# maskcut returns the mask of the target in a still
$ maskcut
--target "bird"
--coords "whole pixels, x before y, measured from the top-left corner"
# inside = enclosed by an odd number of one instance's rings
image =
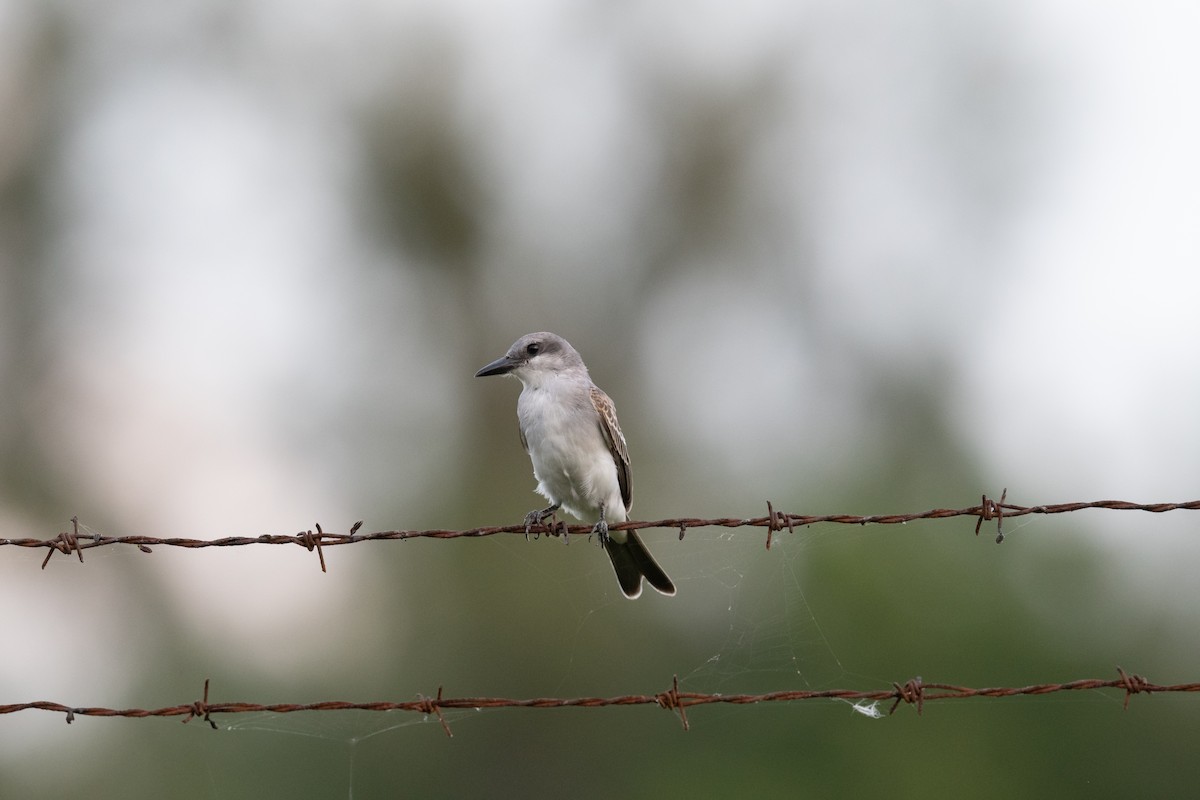
[[[562,337],[550,332],[535,332],[518,338],[503,356],[478,369],[474,377],[497,376],[516,377],[523,386],[516,405],[521,442],[530,457],[539,493],[549,501],[549,507],[529,512],[524,519],[526,532],[554,515],[561,508],[583,521],[594,523],[592,531],[609,556],[623,595],[633,600],[641,595],[643,578],[658,592],[672,597],[677,591],[671,579],[655,560],[634,530],[609,530],[609,522],[627,522],[632,500],[632,478],[628,448],[611,398],[592,382],[587,368],[578,352]]]

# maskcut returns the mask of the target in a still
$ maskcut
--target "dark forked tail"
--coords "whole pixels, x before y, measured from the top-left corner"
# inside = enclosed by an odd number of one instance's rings
[[[619,543],[612,539],[605,540],[605,548],[610,558],[623,594],[631,600],[641,595],[643,576],[651,586],[664,595],[671,596],[675,595],[676,589],[672,581],[647,550],[635,531],[630,530],[626,532],[626,542]]]

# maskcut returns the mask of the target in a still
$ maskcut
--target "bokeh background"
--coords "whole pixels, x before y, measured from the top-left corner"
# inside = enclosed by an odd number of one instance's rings
[[[617,404],[634,459],[635,517],[762,516],[767,500],[792,513],[885,513],[973,505],[984,492],[1026,505],[1082,500],[1194,500],[1200,471],[1200,147],[1200,11],[1191,3],[974,2],[520,3],[226,0],[2,0],[0,13],[0,537],[53,537],[74,514],[94,532],[208,538],[327,529],[455,528],[514,523],[540,502],[515,430],[516,383],[470,376],[525,332],[548,328],[571,339]],[[410,700],[422,695],[571,696],[658,693],[678,674],[684,690],[733,692],[817,688],[879,689],[914,677],[982,687],[1112,677],[1118,664],[1163,684],[1200,679],[1199,548],[1194,513],[1091,512],[1010,522],[1001,547],[965,519],[882,528],[813,527],[779,539],[768,554],[760,532],[649,532],[646,539],[679,584],[679,597],[624,601],[597,549],[518,537],[363,544],[327,549],[328,575],[299,547],[97,549],[38,568],[45,551],[0,547],[0,701],[149,708],[193,701],[209,677],[214,701]],[[936,704],[874,720],[841,702],[692,709],[690,731],[655,707],[451,714],[454,739],[415,715],[335,714],[191,722],[79,718],[29,711],[0,717],[0,797],[129,797],[661,796],[1140,797],[1186,795],[1200,779],[1195,698],[1098,693]]]

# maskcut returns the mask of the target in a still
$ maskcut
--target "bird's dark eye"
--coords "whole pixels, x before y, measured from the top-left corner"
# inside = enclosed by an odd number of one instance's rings
[[[529,356],[535,356],[541,349],[541,344],[537,342],[533,342],[527,346],[526,351]]]

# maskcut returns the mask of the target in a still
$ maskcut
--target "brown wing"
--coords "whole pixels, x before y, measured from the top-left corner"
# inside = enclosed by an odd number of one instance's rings
[[[632,479],[627,445],[617,419],[614,405],[610,398],[601,390],[593,385],[590,390],[591,399],[598,415],[600,429],[616,464],[622,499],[627,512],[631,508],[632,498]]]

